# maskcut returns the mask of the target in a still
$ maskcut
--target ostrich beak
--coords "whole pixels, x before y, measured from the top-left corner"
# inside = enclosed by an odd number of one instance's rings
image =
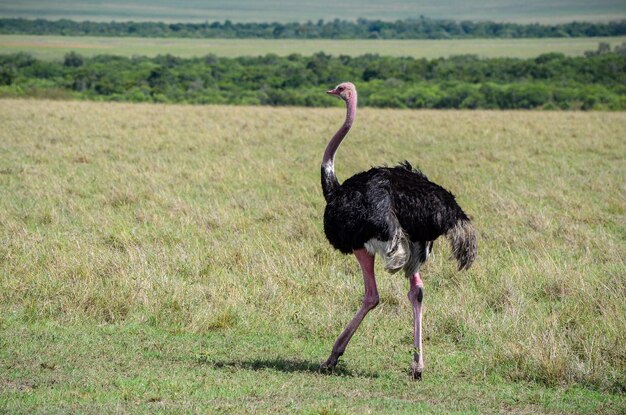
[[[336,95],[337,97],[338,93],[336,89],[330,89],[332,90],[329,90],[325,93],[332,95]]]

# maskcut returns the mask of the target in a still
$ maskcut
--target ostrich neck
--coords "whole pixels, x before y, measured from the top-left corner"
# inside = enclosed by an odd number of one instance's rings
[[[323,157],[322,164],[323,170],[334,175],[334,158],[337,150],[342,141],[350,130],[356,116],[357,100],[356,94],[348,100],[346,104],[347,108],[346,118],[343,124],[328,143]]]

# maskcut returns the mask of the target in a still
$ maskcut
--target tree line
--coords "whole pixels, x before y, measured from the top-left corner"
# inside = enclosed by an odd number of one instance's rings
[[[6,18],[0,19],[0,34],[64,35],[69,36],[124,36],[149,37],[227,38],[308,39],[423,39],[468,38],[525,38],[617,36],[626,35],[626,20],[602,23],[580,22],[547,25],[538,23],[528,24],[482,21],[459,21],[440,19],[431,19],[421,16],[419,18],[391,21],[360,19],[353,21],[335,19],[330,21],[279,23],[234,23],[229,20],[199,23],[125,22],[95,22],[87,21],[79,22],[65,19],[53,21],[42,19],[30,20],[26,19]]]
[[[578,57],[570,57],[557,53],[545,54],[533,59],[505,58],[482,59],[471,55],[432,59],[370,55],[350,56],[332,56],[322,53],[306,56],[295,54],[284,57],[271,54],[257,57],[224,58],[213,55],[186,59],[168,55],[153,57],[125,57],[104,55],[88,58],[73,52],[66,55],[63,61],[44,61],[23,53],[0,56],[0,96],[36,96],[52,98],[85,99],[118,101],[208,104],[329,106],[338,104],[323,92],[340,82],[348,80],[355,82],[359,89],[360,104],[366,106],[398,108],[575,109],[599,109],[626,110],[626,46],[613,51],[600,48],[597,52]]]

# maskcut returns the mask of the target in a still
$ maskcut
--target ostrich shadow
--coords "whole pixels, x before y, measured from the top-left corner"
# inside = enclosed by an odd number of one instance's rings
[[[216,369],[242,369],[255,371],[268,370],[273,370],[288,373],[294,373],[298,372],[305,373],[313,373],[323,375],[370,378],[379,378],[378,373],[369,371],[351,370],[340,364],[333,371],[328,373],[320,371],[319,366],[319,362],[308,361],[299,359],[289,359],[277,358],[275,359],[261,359],[239,360],[222,360],[210,361],[206,360],[199,363],[208,365]]]

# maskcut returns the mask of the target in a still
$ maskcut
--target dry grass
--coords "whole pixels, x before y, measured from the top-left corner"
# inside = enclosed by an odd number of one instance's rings
[[[362,283],[355,261],[332,251],[320,230],[324,203],[319,186],[319,164],[324,145],[342,119],[343,109],[139,105],[106,103],[1,100],[0,111],[0,320],[16,319],[23,324],[50,321],[68,324],[140,324],[178,333],[244,332],[275,333],[329,344],[359,305]],[[478,260],[468,273],[456,273],[444,240],[436,244],[435,259],[425,268],[425,336],[431,365],[447,367],[454,375],[480,379],[492,373],[513,381],[529,381],[547,385],[574,385],[623,394],[626,381],[626,221],[625,113],[404,111],[364,109],[337,157],[339,179],[371,166],[407,159],[419,165],[431,178],[453,191],[480,231]],[[359,341],[382,357],[385,350],[410,349],[411,314],[403,278],[384,274],[379,267],[382,305],[363,323],[367,341],[358,336],[346,355],[360,365]],[[467,357],[442,364],[435,350]],[[386,360],[380,364],[402,367],[405,362]]]
[[[106,3],[71,0],[53,3],[42,0],[22,0],[18,2],[4,2],[1,9],[4,16],[10,17],[87,20],[94,21],[135,21],[196,22],[200,23],[230,19],[235,22],[288,22],[324,19],[328,21],[337,18],[351,20],[362,18],[393,20],[418,17],[422,15],[433,18],[482,21],[487,20],[553,24],[558,22],[619,20],[626,16],[623,4],[614,0],[596,0],[591,4],[578,0],[565,0],[555,4],[546,4],[535,0],[522,4],[512,0],[503,0],[489,5],[479,5],[460,0],[451,0],[441,3],[422,0],[391,0],[384,3],[373,0],[347,0],[340,3],[330,0],[320,0],[310,3],[293,0],[284,0],[261,5],[255,0],[239,0],[236,4],[225,0],[214,0],[210,3],[204,3],[193,0],[181,0],[175,3],[157,2],[146,0]]]
[[[467,54],[474,54],[485,58],[502,57],[532,58],[544,53],[557,52],[570,56],[582,56],[585,51],[597,50],[599,42],[607,43],[613,48],[626,42],[626,36],[582,38],[504,39],[403,40],[339,40],[317,39],[306,40],[290,39],[197,39],[173,38],[94,37],[50,36],[25,35],[0,35],[0,54],[26,52],[40,59],[62,60],[65,54],[74,51],[85,56],[92,56],[106,54],[129,56],[154,56],[166,54],[183,57],[200,57],[209,54],[226,57],[255,56],[271,53],[284,56],[294,53],[309,55],[322,51],[328,54],[358,56],[370,53],[374,53],[386,56],[406,56],[429,59]]]

